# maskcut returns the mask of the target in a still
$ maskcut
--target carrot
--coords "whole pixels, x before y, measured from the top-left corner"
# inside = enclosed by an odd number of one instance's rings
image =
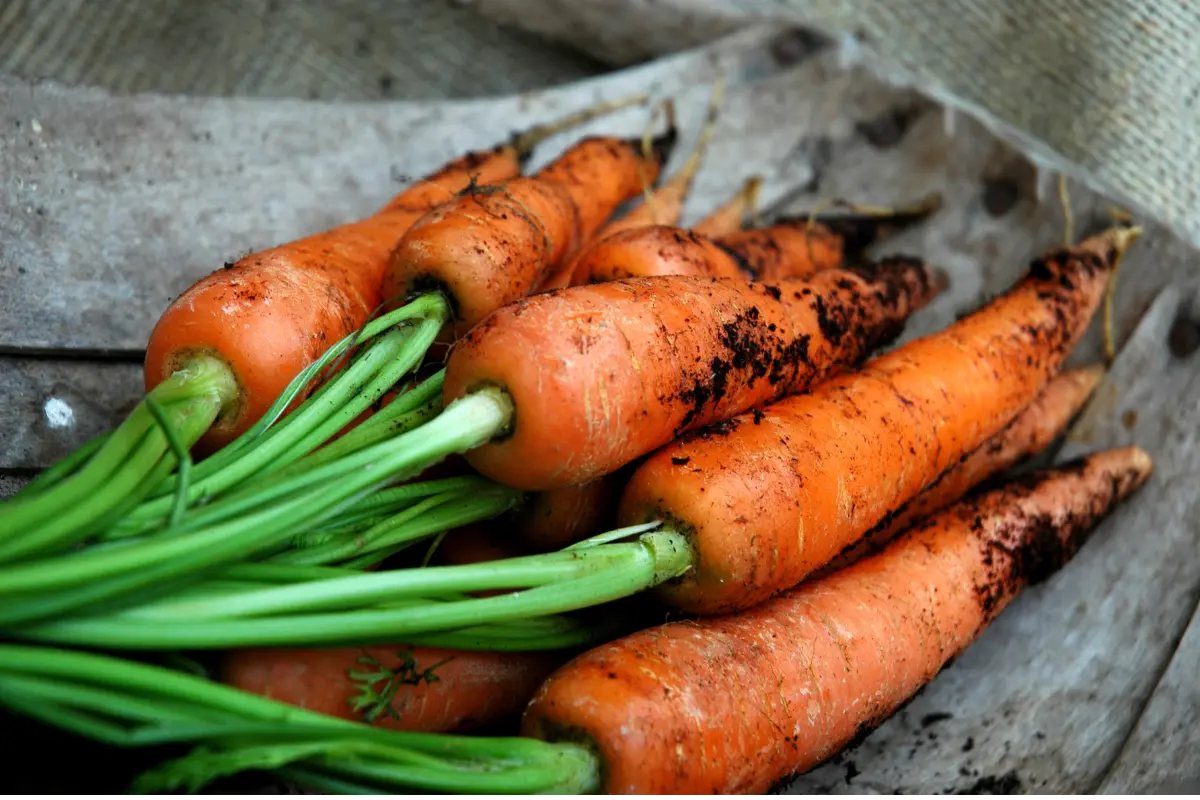
[[[712,240],[695,232],[663,225],[626,231],[606,238],[588,250],[576,264],[576,281],[581,283],[584,275],[592,282],[658,275],[687,275],[771,281],[808,277],[823,269],[836,268],[858,260],[864,249],[879,237],[919,221],[935,206],[928,202],[889,216],[875,214],[816,220],[812,219],[788,220],[768,227],[732,233]]]
[[[399,645],[388,645],[332,649],[250,649],[228,652],[223,661],[223,682],[238,689],[341,719],[363,721],[386,729],[433,732],[467,731],[518,714],[544,678],[563,660],[554,654],[473,652]]]
[[[753,416],[736,417],[726,425],[671,444],[648,458],[632,477],[623,496],[619,522],[626,525],[665,519],[689,538],[695,555],[694,568],[683,579],[658,589],[667,604],[690,612],[715,613],[747,607],[795,584],[833,558],[1004,427],[1033,400],[1059,368],[1094,316],[1113,263],[1139,233],[1115,228],[1073,247],[1056,250],[1035,261],[1026,276],[1003,296],[944,330],[910,343],[865,365],[861,370],[828,381],[806,394],[784,399]]]
[[[1149,477],[1153,463],[1143,450],[1128,448],[1094,455],[953,506],[890,544],[885,550],[840,572],[735,615],[660,625],[591,650],[558,669],[538,688],[521,721],[525,738],[431,735],[358,726],[176,671],[84,651],[0,644],[0,698],[11,709],[92,738],[123,745],[155,743],[182,718],[204,720],[193,741],[206,747],[182,773],[193,790],[215,776],[277,765],[284,754],[291,774],[316,789],[329,786],[320,770],[328,767],[339,791],[416,788],[437,792],[592,793],[763,793],[775,783],[816,766],[887,718],[975,640],[1025,586],[1048,579],[1078,551],[1097,524]],[[338,708],[354,690],[309,697],[313,684],[302,681],[297,691],[303,705]],[[381,674],[367,705],[387,696],[387,673]],[[448,682],[449,661],[435,670],[445,683],[424,686],[427,698]],[[443,711],[432,718],[440,723],[463,718]],[[230,730],[238,733],[239,750],[228,751]],[[377,660],[390,668],[392,653],[385,650]],[[177,778],[154,786],[180,788]],[[290,720],[289,731],[278,731],[279,720]],[[464,693],[445,695],[453,706]]]
[[[576,264],[580,256],[594,242],[616,233],[659,224],[676,224],[680,219],[687,196],[701,164],[716,122],[721,91],[721,82],[715,84],[706,117],[693,150],[679,170],[654,190],[643,182],[644,201],[624,215],[611,220],[585,239],[578,251],[537,287],[537,291],[548,291],[565,287],[582,281],[576,281]],[[664,105],[669,131],[676,128],[674,104],[668,100]],[[648,151],[653,145],[647,138],[643,143],[643,150]]]
[[[816,766],[884,720],[969,646],[1024,586],[1047,578],[1074,554],[1097,523],[1149,477],[1152,461],[1142,450],[1131,448],[1101,453],[954,507],[854,566],[739,614],[654,627],[592,650],[555,672],[541,687],[525,713],[522,732],[534,738],[581,743],[597,755],[602,793],[763,793],[776,782]]]
[[[738,232],[747,226],[747,221],[757,212],[758,198],[763,180],[761,176],[754,176],[746,180],[734,196],[693,225],[690,230],[697,235],[712,238],[719,238]]]
[[[620,473],[613,473],[577,486],[571,486],[530,494],[524,506],[516,512],[512,525],[513,534],[523,546],[532,552],[548,552],[560,549],[610,528],[615,521],[623,477]]]
[[[892,259],[857,272],[830,270],[807,281],[782,281],[777,285],[674,276],[594,284],[535,296],[496,311],[456,345],[447,365],[442,397],[447,406],[463,397],[480,397],[480,389],[500,386],[515,408],[507,434],[466,453],[467,461],[486,477],[523,490],[543,490],[587,483],[690,431],[811,385],[839,365],[853,364],[896,335],[906,317],[936,294],[931,270],[912,259]]]
[[[509,532],[499,520],[490,520],[469,525],[449,531],[434,543],[429,559],[430,564],[445,566],[461,566],[488,562],[513,557],[517,554],[508,542]],[[478,597],[496,596],[505,592],[499,590],[485,591],[469,593]]]
[[[231,374],[237,391],[225,399],[216,420],[198,443],[201,452],[211,452],[232,440],[259,419],[290,381],[332,344],[359,329],[381,302],[380,283],[391,253],[404,233],[420,218],[468,187],[486,186],[518,176],[534,147],[548,136],[629,102],[599,106],[516,136],[492,149],[460,157],[396,195],[373,216],[246,256],[199,280],[168,306],[150,334],[144,365],[145,390],[150,391],[201,355],[215,356]]]
[[[869,553],[878,551],[898,533],[960,499],[984,481],[1041,452],[1062,434],[1089,397],[1104,373],[1102,366],[1065,371],[1051,379],[1037,398],[998,434],[966,457],[894,514],[889,515],[854,544],[812,575],[810,579],[817,579],[843,568]]]
[[[473,186],[413,224],[396,246],[383,280],[383,297],[396,302],[414,292],[437,290],[449,296],[461,329],[470,328],[491,311],[528,294],[569,260],[585,239],[598,229],[621,203],[639,194],[644,183],[654,183],[675,142],[676,132],[670,128],[644,153],[638,141],[595,136],[580,141],[534,176],[517,178],[493,187]]]

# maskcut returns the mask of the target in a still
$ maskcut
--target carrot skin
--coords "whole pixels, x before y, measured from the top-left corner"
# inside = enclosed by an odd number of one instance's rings
[[[729,232],[719,238],[711,238],[694,229],[690,231],[664,225],[637,228],[605,237],[579,257],[574,268],[576,284],[657,275],[689,275],[713,277],[741,277],[747,280],[770,282],[791,278],[804,278],[826,269],[833,269],[861,261],[864,249],[882,236],[923,219],[928,213],[928,205],[916,211],[880,216],[849,216],[814,219],[790,219],[765,227]]]
[[[942,476],[894,514],[890,515],[858,541],[809,577],[817,579],[843,568],[872,552],[877,552],[900,532],[959,500],[984,481],[1041,452],[1062,434],[1090,396],[1105,372],[1100,366],[1065,371],[1051,379],[1039,396],[1006,427]]]
[[[582,485],[571,486],[531,494],[526,503],[516,514],[512,522],[512,530],[515,537],[526,550],[536,553],[544,553],[558,550],[607,530],[613,526],[623,481],[622,474],[615,473],[601,477]]]
[[[444,202],[473,182],[490,183],[520,174],[520,154],[506,145],[488,152],[457,159],[430,177],[401,192],[374,216],[244,257],[237,262],[200,279],[168,306],[150,334],[144,364],[145,389],[149,392],[196,354],[214,355],[227,362],[239,384],[239,398],[198,442],[197,452],[208,453],[228,443],[258,420],[293,378],[333,344],[358,329],[381,303],[379,285],[391,252],[406,230],[436,203]]]
[[[827,271],[808,281],[784,281],[775,285],[677,276],[600,283],[534,296],[496,311],[457,344],[448,361],[443,392],[445,404],[487,385],[505,388],[517,409],[509,433],[469,452],[466,458],[477,471],[494,480],[525,490],[539,491],[587,483],[672,440],[685,431],[727,418],[813,384],[839,365],[856,363],[899,332],[906,317],[936,294],[935,277],[927,266],[910,259],[891,259],[861,272]]]
[[[522,555],[506,544],[505,540],[512,537],[499,520],[489,520],[449,531],[434,552],[431,564],[441,566],[458,566],[496,561]],[[477,597],[490,597],[505,594],[505,590],[482,590],[468,594]]]
[[[390,645],[355,648],[319,649],[248,649],[228,652],[223,663],[223,682],[236,688],[341,719],[363,721],[363,712],[356,712],[350,702],[362,691],[348,672],[376,673],[379,668],[359,663],[358,658],[371,657],[392,670],[402,662],[401,654],[412,656],[418,674],[449,658],[433,670],[434,682],[415,681],[400,686],[391,704],[392,713],[381,713],[371,724],[387,729],[430,732],[467,731],[518,713],[543,679],[563,660],[557,654],[473,652],[403,645]],[[383,682],[373,688],[382,690]]]
[[[674,138],[662,139],[648,160],[642,156],[640,142],[604,137],[594,137],[582,140],[534,176],[517,178],[493,187],[472,187],[453,200],[438,207],[413,225],[397,245],[383,279],[382,291],[385,300],[396,303],[414,291],[441,290],[449,294],[463,333],[491,311],[529,294],[576,253],[582,242],[598,228],[620,204],[642,191],[643,181],[655,182]]]
[[[886,719],[973,641],[1026,584],[1047,578],[1071,557],[1097,523],[1148,477],[1152,462],[1142,450],[1132,448],[1102,453],[952,507],[896,540],[883,551],[833,575],[734,615],[662,624],[585,653],[555,672],[540,688],[525,713],[522,732],[537,739],[587,741],[599,753],[604,793],[762,793],[779,781],[813,768]]]
[[[621,526],[667,518],[692,541],[696,567],[681,579],[655,589],[666,604],[694,613],[718,613],[748,607],[792,586],[829,561],[999,431],[1030,404],[1067,357],[1093,317],[1117,255],[1128,242],[1127,233],[1113,231],[1036,260],[1025,278],[1002,296],[943,331],[913,341],[864,365],[860,370],[824,382],[808,393],[780,400],[753,417],[743,414],[716,430],[702,431],[660,449],[644,462],[626,486],[618,519]]]

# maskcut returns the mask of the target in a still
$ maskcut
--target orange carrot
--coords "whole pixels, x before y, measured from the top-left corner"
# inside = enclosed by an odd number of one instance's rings
[[[517,512],[512,522],[513,535],[531,552],[548,552],[558,550],[608,529],[615,522],[617,506],[622,486],[622,475],[614,473],[577,486],[571,486],[530,494],[524,507]]]
[[[1095,525],[1148,478],[1152,464],[1146,452],[1133,448],[1102,453],[953,507],[891,544],[884,551],[831,576],[734,615],[660,625],[594,649],[563,666],[542,685],[524,715],[523,732],[543,740],[577,742],[596,755],[601,792],[614,794],[721,793],[761,794],[778,781],[813,768],[884,720],[969,646],[1024,586],[1047,578],[1074,554]]]
[[[1041,452],[1062,434],[1089,397],[1104,373],[1103,368],[1097,366],[1066,371],[1052,378],[1039,396],[1006,427],[989,441],[971,453],[894,514],[889,515],[857,542],[811,576],[817,579],[843,568],[872,552],[877,552],[898,533],[957,501],[986,480]]]
[[[589,482],[672,440],[682,432],[724,419],[812,384],[837,366],[856,363],[898,333],[908,315],[937,292],[931,269],[911,259],[893,259],[857,272],[830,270],[807,281],[783,281],[776,285],[674,276],[579,286],[531,297],[496,311],[455,346],[447,365],[442,397],[446,405],[486,387],[503,387],[514,408],[509,433],[470,451],[465,457],[476,470],[495,480],[520,489],[545,490]]]
[[[429,210],[470,186],[488,185],[517,176],[533,147],[548,135],[626,104],[622,102],[596,107],[517,136],[491,150],[462,156],[397,195],[371,217],[241,258],[193,284],[166,309],[150,335],[144,365],[145,390],[151,390],[198,356],[215,356],[230,369],[237,388],[199,444],[200,452],[209,452],[229,442],[259,419],[293,378],[339,340],[359,329],[381,302],[380,283],[391,252],[407,229]]]
[[[668,226],[645,227],[606,237],[581,256],[575,268],[577,283],[586,275],[591,282],[670,274],[733,278],[771,282],[788,278],[804,278],[821,270],[836,268],[860,260],[863,251],[878,238],[924,218],[933,205],[927,205],[888,216],[875,214],[815,220],[788,220],[768,227],[731,233],[718,239],[711,239],[694,232]]]
[[[224,659],[223,682],[240,689],[338,718],[364,721],[389,729],[431,732],[465,731],[517,714],[542,680],[563,660],[560,655],[541,653],[507,653],[464,651],[402,645],[390,645],[355,648],[319,649],[253,649],[230,651]]]
[[[809,393],[785,399],[752,416],[744,415],[715,430],[703,431],[658,450],[641,465],[625,489],[618,521],[625,526],[664,518],[690,539],[695,556],[693,569],[679,581],[660,587],[662,597],[672,606],[691,612],[715,613],[747,607],[792,586],[829,561],[999,431],[1028,406],[1059,368],[1092,319],[1115,261],[1137,234],[1136,230],[1115,229],[1036,260],[1025,277],[1007,293],[943,331],[919,339],[873,360],[860,370],[822,383]]]
[[[681,168],[653,191],[648,185],[643,185],[645,196],[643,202],[624,215],[611,220],[585,239],[580,249],[558,269],[537,286],[537,291],[549,291],[575,284],[576,264],[579,257],[594,242],[621,231],[630,230],[658,224],[671,225],[678,223],[688,194],[701,163],[716,121],[718,100],[720,92],[718,84],[709,107],[709,111],[694,148]],[[668,101],[665,106],[669,129],[675,129],[674,103]],[[643,141],[643,150],[650,149],[652,141]]]
[[[472,187],[416,222],[399,242],[384,275],[382,291],[385,298],[396,303],[414,291],[436,290],[446,292],[463,329],[473,326],[489,312],[525,296],[572,258],[583,241],[601,226],[621,203],[639,194],[645,181],[655,182],[675,140],[675,130],[669,130],[644,154],[639,141],[602,137],[585,138],[534,176],[517,178],[493,187]]]

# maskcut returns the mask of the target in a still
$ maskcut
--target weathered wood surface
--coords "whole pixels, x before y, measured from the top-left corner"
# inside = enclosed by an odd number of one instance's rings
[[[672,94],[722,69],[732,83],[778,68],[754,35],[741,35],[714,52],[686,55],[601,79],[517,97],[450,103],[321,103],[149,96],[109,97],[105,93],[0,79],[0,348],[72,348],[109,351],[140,351],[156,318],[169,301],[198,277],[241,255],[369,214],[409,181],[466,150],[490,147],[510,134],[602,100],[613,100],[642,92]],[[649,120],[647,108],[634,108],[597,121],[591,129],[639,134]],[[540,147],[536,157],[544,160],[564,146],[564,136]],[[681,120],[695,130],[699,120],[687,115]]]
[[[0,469],[38,469],[50,465],[90,438],[115,426],[132,408],[143,388],[141,367],[137,364],[84,362],[0,356],[0,406],[5,422],[0,442]]]
[[[418,173],[453,153],[591,102],[643,91],[676,96],[682,121],[694,128],[708,99],[711,62],[704,52],[527,98],[460,104],[335,105],[166,98],[106,98],[95,93],[0,82],[0,348],[26,356],[0,364],[0,408],[0,491],[13,484],[2,471],[43,466],[102,424],[106,407],[115,419],[138,395],[136,365],[33,361],[30,349],[137,351],[167,299],[227,257],[367,212],[397,188],[387,172]],[[1109,780],[1144,791],[1200,771],[1191,762],[1125,750],[1130,767],[1112,766],[1144,708],[1195,701],[1177,691],[1165,700],[1152,693],[1195,607],[1200,579],[1197,503],[1200,356],[1175,362],[1163,354],[1163,315],[1192,289],[1162,296],[1081,423],[1078,449],[1137,441],[1159,462],[1155,479],[1107,525],[1065,573],[1025,596],[950,670],[839,765],[828,765],[797,781],[793,791],[939,791],[1013,773],[1025,791],[1087,791]],[[800,189],[794,210],[837,197],[881,205],[941,191],[947,206],[933,220],[879,249],[918,253],[949,271],[952,288],[912,322],[909,338],[944,326],[959,312],[1008,287],[1030,257],[1063,238],[1064,216],[1053,184],[976,124],[947,118],[929,101],[840,67],[831,51],[780,47],[776,33],[752,33],[721,45],[728,98],[688,211],[691,219],[725,198],[752,172],[767,176],[766,202]],[[1114,319],[1122,342],[1163,287],[1197,274],[1196,254],[1153,225],[1123,265]],[[1103,222],[1107,201],[1072,185],[1075,231]],[[71,391],[77,427],[40,430],[48,399]],[[640,108],[595,124],[595,130],[640,131],[647,114]],[[1101,353],[1098,325],[1077,352],[1076,361],[1095,361]],[[1195,660],[1175,666],[1174,686],[1196,681]],[[560,138],[538,152],[542,160],[563,144]]]

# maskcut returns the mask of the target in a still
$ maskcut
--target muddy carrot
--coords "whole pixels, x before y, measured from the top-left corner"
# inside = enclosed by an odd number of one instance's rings
[[[215,421],[198,443],[206,453],[226,444],[260,418],[289,382],[332,344],[358,329],[381,303],[380,284],[392,250],[412,224],[468,187],[487,186],[516,177],[535,146],[548,136],[629,103],[623,102],[599,106],[515,136],[493,149],[460,157],[396,195],[376,215],[244,257],[196,282],[167,308],[149,336],[144,371],[147,392],[203,356],[215,358],[230,374],[237,393],[225,399]]]
[[[812,575],[809,579],[817,579],[843,568],[866,555],[879,550],[900,532],[957,501],[988,479],[1041,452],[1060,436],[1087,400],[1105,372],[1100,366],[1066,371],[1052,378],[1037,398],[999,433],[942,476],[894,514],[890,514],[857,542]]]
[[[735,232],[717,239],[710,239],[695,232],[669,226],[658,226],[628,231],[603,239],[581,256],[576,268],[576,276],[588,275],[591,282],[658,275],[685,275],[732,278],[770,282],[790,278],[805,278],[825,269],[836,268],[859,261],[863,250],[880,237],[918,221],[936,206],[931,202],[891,216],[876,214],[824,219],[802,219],[785,221],[763,228]]]
[[[447,406],[462,398],[480,397],[480,389],[500,386],[514,409],[505,435],[467,452],[467,460],[482,474],[516,488],[537,491],[587,483],[670,441],[682,433],[807,387],[838,366],[856,363],[897,334],[905,318],[937,293],[933,273],[925,264],[901,257],[855,271],[829,270],[806,281],[783,281],[776,284],[673,276],[592,284],[532,297],[496,311],[456,345],[447,365],[443,396]]]
[[[206,453],[240,435],[238,445],[248,445],[284,414],[308,402],[306,417],[279,436],[253,467],[286,463],[284,455],[302,445],[311,447],[353,419],[418,362],[428,343],[420,321],[443,315],[441,298],[420,298],[391,315],[368,336],[363,324],[379,303],[378,283],[389,252],[416,214],[465,185],[515,175],[529,149],[547,134],[601,111],[594,110],[515,138],[494,150],[461,158],[399,195],[375,216],[246,257],[198,281],[165,311],[150,336],[145,363],[146,397],[117,429],[57,466],[49,478],[0,507],[0,563],[71,545],[106,528],[148,497],[159,497],[184,481],[191,468],[189,450]],[[359,360],[322,387],[323,401],[309,396],[321,381],[318,367],[336,373],[334,359],[375,337],[385,340],[376,354]],[[215,463],[205,463],[191,475],[198,479],[215,472]],[[236,451],[231,445],[222,451],[229,458]],[[277,402],[286,389],[287,403]]]
[[[222,682],[239,689],[312,711],[342,719],[363,721],[386,729],[434,732],[468,731],[519,713],[542,681],[563,659],[556,654],[475,652],[397,645],[326,649],[251,649],[232,651],[223,659]]]
[[[540,689],[525,714],[523,732],[535,738],[583,743],[597,757],[603,792],[650,794],[763,793],[777,781],[819,765],[856,737],[880,723],[968,647],[1025,585],[1048,578],[1074,554],[1094,527],[1149,476],[1152,462],[1145,452],[1134,448],[1101,453],[951,508],[854,566],[738,614],[654,627],[590,651],[558,670]]]
[[[538,689],[523,718],[524,737],[494,738],[379,730],[326,716],[172,670],[83,651],[0,644],[0,702],[18,712],[104,742],[132,745],[170,741],[202,744],[214,774],[192,769],[186,773],[192,789],[238,770],[276,767],[285,742],[308,747],[293,754],[287,774],[320,791],[330,786],[321,770],[330,769],[340,791],[365,792],[354,781],[373,787],[471,793],[762,793],[780,780],[818,765],[886,718],[972,643],[1026,585],[1048,579],[1072,557],[1096,525],[1147,478],[1153,465],[1145,452],[1132,448],[1100,453],[951,507],[893,542],[880,554],[736,615],[661,625],[595,648],[558,669]],[[179,787],[162,779],[178,762],[161,769],[153,786]],[[257,759],[245,747],[259,743],[273,746]],[[231,733],[241,747],[221,758]]]
[[[150,640],[194,647],[198,641],[289,643],[315,634],[306,616],[244,619],[240,616],[345,609],[348,604],[501,589],[516,590],[503,596],[406,605],[397,612],[355,612],[353,630],[387,631],[388,640],[451,646],[434,638],[470,625],[509,624],[597,605],[656,587],[656,599],[685,612],[715,613],[749,607],[802,581],[998,432],[1034,400],[1081,336],[1096,310],[1114,260],[1138,235],[1137,229],[1114,229],[1073,247],[1052,251],[1034,262],[1026,276],[1007,293],[945,330],[911,342],[850,373],[733,419],[692,432],[655,452],[637,468],[624,493],[618,522],[627,524],[562,551],[477,565],[394,571],[339,581],[322,592],[312,583],[292,589],[175,604],[154,629],[103,619],[45,623],[22,629],[23,634],[94,646]],[[519,439],[527,396],[508,375],[485,375],[423,427],[346,459],[335,485],[339,497],[379,478],[358,473],[365,465],[385,476],[420,459]],[[517,451],[509,470],[521,479],[572,473],[581,451],[590,465],[613,453],[595,449],[615,435],[594,416],[592,426],[553,432],[552,441],[575,444],[540,454],[541,468],[528,451]],[[599,385],[587,403],[558,401],[532,419],[557,422],[564,408],[612,409],[619,385],[610,380]],[[10,568],[0,573],[0,596],[52,586],[50,575]],[[699,301],[686,296],[689,311],[678,323],[677,343],[697,329]],[[120,550],[72,569],[76,579],[131,555]],[[861,313],[871,298],[902,297],[899,287],[856,296],[851,306]],[[611,282],[541,295],[527,303],[620,286]],[[557,365],[525,377],[535,387],[569,371]],[[617,434],[639,429],[646,416],[624,413]],[[753,304],[764,323],[773,324],[774,308],[761,301]],[[676,302],[687,279],[664,277]],[[753,292],[758,285],[730,280],[725,284]],[[729,398],[735,389],[725,383],[715,396]],[[345,633],[351,623],[330,623],[328,629]],[[910,274],[919,293],[921,270]],[[659,366],[660,359],[639,359],[639,363]],[[518,345],[500,353],[529,352]],[[697,357],[682,350],[685,365]]]
[[[636,229],[653,225],[672,225],[677,223],[682,215],[684,205],[696,174],[701,165],[716,122],[720,93],[719,82],[714,88],[707,115],[694,148],[682,166],[668,179],[656,188],[644,185],[644,201],[624,215],[609,221],[585,239],[580,249],[536,287],[538,291],[548,291],[565,287],[581,281],[575,281],[577,260],[593,243],[621,231]],[[674,103],[668,101],[665,105],[668,129],[675,129]],[[643,151],[653,146],[649,139],[643,141]]]
[[[595,136],[580,141],[534,176],[518,178],[493,186],[473,186],[413,224],[396,247],[384,276],[382,291],[385,299],[396,303],[414,292],[441,291],[447,295],[464,331],[493,310],[526,295],[573,257],[584,240],[602,225],[621,203],[640,194],[644,182],[654,183],[673,146],[676,131],[668,130],[644,153],[640,141]]]
[[[668,604],[692,612],[715,613],[747,607],[791,586],[831,560],[1003,428],[1032,401],[1061,366],[1095,314],[1113,264],[1138,233],[1135,229],[1113,229],[1073,247],[1051,251],[1034,262],[1025,277],[1005,294],[944,330],[913,341],[815,389],[674,443],[653,454],[631,478],[623,497],[619,523],[627,525],[663,519],[688,536],[696,557],[695,568],[679,581],[659,589]]]

